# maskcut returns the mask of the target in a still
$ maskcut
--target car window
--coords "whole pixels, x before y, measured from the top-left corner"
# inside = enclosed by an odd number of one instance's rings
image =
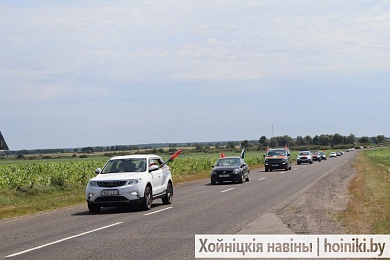
[[[151,158],[149,161],[149,166],[157,165],[157,166],[161,167],[162,163],[163,162],[159,159],[155,158]]]

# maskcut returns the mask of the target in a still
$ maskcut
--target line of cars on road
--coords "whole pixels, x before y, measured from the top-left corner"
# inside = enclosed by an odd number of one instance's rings
[[[172,204],[173,184],[170,168],[162,158],[156,155],[149,154],[147,155],[138,155],[116,156],[108,160],[102,169],[98,168],[95,172],[97,175],[88,182],[86,189],[86,199],[89,211],[92,213],[99,213],[102,207],[121,206],[137,204],[144,210],[150,210],[153,199],[162,199],[162,204]],[[213,165],[210,175],[211,184],[227,182],[235,182],[242,183],[246,181],[250,181],[250,170],[248,165],[242,156],[231,156],[227,157],[223,156]],[[264,164],[266,172],[276,169],[291,170],[292,163],[290,150],[286,147],[282,148],[268,149],[264,157]],[[300,151],[297,156],[297,164],[306,163],[313,164],[313,161],[321,161],[327,159],[325,151]],[[329,158],[341,156],[343,152],[331,152]]]

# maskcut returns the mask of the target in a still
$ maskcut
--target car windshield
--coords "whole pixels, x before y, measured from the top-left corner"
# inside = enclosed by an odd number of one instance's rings
[[[112,173],[129,172],[142,172],[146,171],[146,159],[144,158],[133,158],[129,159],[114,159],[107,162],[107,163],[102,170],[102,174]]]
[[[309,152],[300,152],[299,155],[309,155]]]
[[[286,151],[284,150],[271,150],[267,152],[267,156],[284,156],[286,155]]]
[[[223,158],[219,159],[216,165],[217,166],[239,166],[240,164],[240,159],[238,158]]]

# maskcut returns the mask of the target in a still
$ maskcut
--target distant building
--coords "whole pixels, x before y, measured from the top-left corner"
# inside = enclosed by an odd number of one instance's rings
[[[0,150],[9,150],[9,147],[8,147],[2,134],[0,130]]]

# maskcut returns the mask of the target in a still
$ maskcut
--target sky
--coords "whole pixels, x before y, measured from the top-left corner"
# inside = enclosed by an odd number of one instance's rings
[[[310,0],[283,1],[279,0],[181,0],[147,1],[93,0],[79,1],[1,0],[0,6],[0,130],[11,150],[69,148],[93,146],[130,145],[154,143],[173,143],[256,140],[263,136],[267,137],[288,135],[293,138],[299,136],[329,134],[364,136],[390,135],[390,1],[360,0],[349,1],[341,0],[314,1]]]

